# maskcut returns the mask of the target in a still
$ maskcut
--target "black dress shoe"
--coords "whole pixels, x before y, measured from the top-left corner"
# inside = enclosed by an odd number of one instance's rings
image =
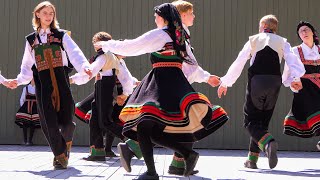
[[[90,161],[105,161],[105,156],[94,156],[90,155],[86,157],[83,157],[83,160]]]
[[[258,169],[257,164],[254,162],[248,160],[244,163],[244,167],[252,169]]]
[[[147,172],[146,172],[142,174],[136,179],[139,180],[159,180],[159,177],[157,173],[151,174],[150,174]]]
[[[53,160],[53,164],[54,170],[63,170],[68,168],[63,166],[62,166],[60,162],[55,158]]]
[[[168,174],[169,172],[169,174],[183,176],[184,174],[185,168],[180,168],[173,166],[169,166]],[[193,175],[199,173],[199,171],[197,170],[193,170],[191,174],[189,175]]]
[[[319,151],[320,151],[320,141],[319,141],[316,146]]]
[[[191,152],[189,156],[186,158],[185,159],[185,163],[186,167],[184,172],[184,176],[188,176],[192,174],[193,170],[197,163],[199,156],[200,155],[196,152],[195,151]]]
[[[26,146],[33,146],[34,145],[33,142],[28,142],[27,141]]]
[[[120,162],[122,166],[127,172],[131,172],[131,160],[134,155],[132,151],[131,151],[126,143],[119,143],[117,146],[118,152],[120,155]]]
[[[266,146],[266,147],[265,151],[268,158],[269,164],[270,169],[274,169],[272,168],[276,167],[278,161],[277,154],[278,145],[277,142],[273,141],[269,142]]]

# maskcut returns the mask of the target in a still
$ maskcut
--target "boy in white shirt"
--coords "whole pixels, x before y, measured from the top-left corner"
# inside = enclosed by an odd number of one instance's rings
[[[248,59],[250,59],[250,67],[248,70],[248,81],[246,93],[246,101],[244,107],[244,126],[248,131],[250,135],[250,142],[248,158],[244,165],[245,167],[254,169],[258,168],[256,164],[259,156],[260,151],[264,151],[267,155],[269,162],[269,166],[271,169],[275,167],[278,161],[276,151],[277,153],[277,144],[274,138],[268,131],[269,122],[272,116],[281,86],[281,76],[280,67],[281,59],[284,58],[290,70],[293,81],[291,83],[291,87],[298,90],[302,88],[300,78],[305,72],[304,68],[302,64],[293,53],[290,45],[286,39],[275,34],[278,26],[278,19],[273,15],[265,15],[260,21],[259,32],[260,33],[249,37],[249,41],[244,46],[237,58],[230,67],[226,75],[221,78],[221,84],[218,90],[218,95],[220,99],[223,93],[225,96],[227,92],[227,87],[231,87],[240,75]]]

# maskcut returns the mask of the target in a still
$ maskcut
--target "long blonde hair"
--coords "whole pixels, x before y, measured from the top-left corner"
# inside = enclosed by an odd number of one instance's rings
[[[47,7],[51,7],[53,9],[54,15],[53,21],[51,22],[50,27],[52,29],[57,29],[59,28],[59,24],[56,17],[56,11],[55,7],[51,2],[47,1],[44,1],[40,3],[34,8],[33,14],[33,18],[32,21],[33,29],[36,31],[38,31],[41,26],[40,17],[39,19],[36,15],[36,13],[39,13],[43,8]]]

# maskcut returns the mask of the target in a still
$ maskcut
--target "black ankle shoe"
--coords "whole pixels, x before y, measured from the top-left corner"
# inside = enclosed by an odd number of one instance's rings
[[[117,146],[118,152],[120,155],[120,162],[122,166],[127,172],[131,172],[131,160],[134,155],[132,151],[131,151],[126,143],[119,143]]]
[[[140,175],[137,179],[138,180],[159,180],[159,177],[157,173],[151,174],[148,173],[148,171]]]
[[[53,160],[53,164],[54,170],[63,170],[68,168],[62,166],[55,157]]]
[[[196,152],[194,151],[187,157],[189,158],[185,158],[185,163],[186,167],[184,172],[184,176],[188,176],[192,174],[193,170],[197,163],[199,156],[200,155]]]
[[[33,146],[34,145],[33,142],[28,142],[27,141],[26,146]]]
[[[169,174],[183,176],[184,174],[185,168],[180,168],[173,166],[170,165],[169,168],[168,172]],[[199,171],[197,170],[193,170],[191,174],[189,175],[193,175],[199,173]]]
[[[244,167],[252,169],[258,169],[257,164],[254,162],[247,160],[246,161],[244,164]]]
[[[277,154],[278,145],[277,142],[273,141],[269,142],[266,146],[265,151],[268,158],[269,164],[270,169],[274,169],[272,168],[276,167],[278,161]]]
[[[105,161],[105,156],[94,156],[90,155],[86,157],[83,157],[83,160],[90,161]]]

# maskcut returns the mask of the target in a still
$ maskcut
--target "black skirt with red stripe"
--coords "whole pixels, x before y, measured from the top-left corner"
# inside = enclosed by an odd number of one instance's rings
[[[39,113],[38,115],[36,99],[35,95],[27,94],[26,97],[26,99],[23,105],[21,106],[16,114],[16,118],[15,122],[18,126],[22,128],[25,127],[31,127],[40,128]]]
[[[294,97],[291,110],[284,120],[284,134],[305,138],[309,138],[315,136],[320,136],[320,74],[319,76],[320,70],[320,60],[317,60],[318,64],[309,62],[316,62],[309,60],[308,61],[304,60],[303,54],[301,50],[300,56],[304,65],[306,70],[306,74],[301,78],[301,80],[303,87],[298,93],[294,93]],[[310,78],[304,78],[308,76]]]
[[[155,66],[143,79],[130,97],[126,105],[120,115],[120,119],[125,123],[124,125],[123,134],[132,139],[137,140],[136,132],[136,128],[139,123],[146,120],[155,122],[166,136],[180,142],[195,142],[209,135],[221,127],[229,119],[225,111],[219,106],[212,105],[206,96],[194,90],[179,67],[163,67]],[[176,55],[165,55],[157,52],[151,54],[151,60],[152,64],[158,63],[160,62],[164,64],[177,63],[183,63]]]

